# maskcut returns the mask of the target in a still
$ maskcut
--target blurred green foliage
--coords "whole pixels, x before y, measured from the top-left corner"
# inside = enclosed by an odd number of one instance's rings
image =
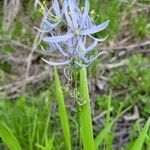
[[[132,21],[133,19],[133,21],[131,25],[132,26],[132,30],[134,34],[135,38],[142,38],[150,34],[150,28],[149,23],[148,16],[142,13],[140,15],[133,17]]]
[[[50,140],[51,137],[53,137],[52,127],[50,125],[50,117],[51,105],[49,101],[45,102],[43,101],[42,97],[40,97],[40,101],[33,102],[27,102],[25,98],[24,97],[20,97],[15,103],[12,102],[0,101],[0,119],[8,125],[18,140],[24,150],[29,149],[38,149],[37,146],[41,145],[45,145],[46,140]],[[4,146],[1,142],[0,147],[0,149]],[[48,125],[46,123],[47,121]]]
[[[126,65],[125,65],[122,67],[115,69],[111,70],[111,72],[109,78],[109,90],[110,88],[113,92],[113,94],[118,93],[118,91],[121,91],[125,93],[113,98],[112,103],[112,110],[113,108],[115,113],[115,108],[117,108],[121,106],[119,105],[129,106],[133,104],[138,104],[141,110],[141,117],[148,117],[150,112],[150,81],[150,71],[149,67],[150,59],[145,57],[140,54],[135,54],[137,55],[134,55],[130,58],[126,60]],[[107,102],[102,99],[105,99],[106,95],[102,95],[104,96],[98,96],[97,99],[96,103],[98,104],[99,108],[100,109],[104,111],[105,110],[107,106]]]

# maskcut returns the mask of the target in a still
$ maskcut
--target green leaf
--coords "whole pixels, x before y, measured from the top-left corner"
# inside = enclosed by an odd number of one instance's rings
[[[21,148],[17,140],[10,130],[4,123],[0,122],[0,136],[2,139],[6,144],[9,148],[11,150],[21,150]]]
[[[64,98],[61,85],[60,82],[58,74],[57,69],[55,66],[54,68],[55,84],[56,91],[56,95],[58,104],[59,114],[61,124],[64,136],[65,142],[66,145],[68,150],[72,149],[71,148],[70,134],[69,123],[68,119],[67,112],[65,105]]]
[[[131,146],[131,150],[142,150],[142,147],[144,143],[145,139],[147,135],[147,132],[150,126],[150,116],[146,123],[143,129],[140,134],[140,135],[134,143],[132,147]]]

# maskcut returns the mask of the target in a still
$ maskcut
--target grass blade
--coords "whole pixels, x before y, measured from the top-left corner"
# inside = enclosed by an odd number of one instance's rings
[[[133,106],[131,106],[121,112],[114,120],[113,118],[113,121],[106,126],[97,136],[95,139],[95,146],[97,150],[99,146],[105,138],[106,138],[110,131],[115,122],[117,121],[120,116],[121,116],[131,108]]]
[[[72,149],[71,148],[70,133],[70,131],[69,126],[67,113],[64,101],[64,98],[60,82],[58,74],[57,69],[55,66],[54,69],[55,83],[56,89],[56,93],[58,105],[59,113],[60,120],[64,136],[65,142],[66,145],[68,150]]]
[[[81,97],[82,101],[85,101],[85,104],[83,104],[81,110],[79,111],[80,121],[81,137],[83,143],[84,149],[85,150],[95,150],[95,146],[93,136],[93,130],[92,125],[91,112],[90,103],[88,87],[87,76],[87,72],[85,68],[82,68],[80,71],[80,99]]]
[[[42,143],[44,143],[44,142],[47,137],[48,130],[50,118],[51,112],[49,111],[46,121],[46,122],[43,134]]]
[[[106,126],[109,126],[110,122],[110,118],[111,108],[111,91],[107,99],[107,101],[108,105],[107,103],[107,108],[106,121]],[[111,149],[112,141],[112,135],[110,134],[108,134],[106,138],[106,143],[105,141],[106,149],[109,150]]]
[[[141,131],[140,135],[133,145],[131,149],[132,150],[142,150],[142,147],[144,143],[147,133],[148,130],[150,126],[150,116],[146,123],[142,131]]]
[[[110,121],[110,117],[111,105],[111,91],[110,94],[107,101],[108,101],[107,112],[106,121],[107,126],[108,125]]]
[[[38,109],[36,109],[36,110],[33,123],[33,127],[30,140],[30,150],[34,149],[32,148],[33,146],[35,135],[37,124],[38,113]]]
[[[46,147],[45,150],[52,150],[53,146],[54,138],[54,136],[50,139],[49,140],[47,136],[45,143]]]
[[[21,148],[17,140],[10,130],[4,123],[0,122],[0,136],[6,144],[10,150],[21,150]]]
[[[44,143],[45,141],[45,146],[41,145],[38,143],[36,143],[36,147],[41,150],[52,150],[53,148],[54,136],[50,139],[49,140],[47,136],[46,136],[45,140]]]

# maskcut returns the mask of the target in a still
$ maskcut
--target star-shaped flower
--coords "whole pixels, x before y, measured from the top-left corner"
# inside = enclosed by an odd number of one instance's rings
[[[93,37],[93,34],[97,33],[103,30],[108,26],[109,22],[109,20],[99,25],[97,25],[94,23],[89,15],[89,0],[85,0],[85,7],[83,13],[77,5],[76,0],[64,0],[64,2],[62,8],[62,15],[60,9],[59,11],[59,6],[58,1],[54,0],[55,3],[53,3],[53,9],[57,12],[56,14],[61,16],[62,18],[60,22],[58,23],[62,22],[67,28],[67,32],[63,35],[58,34],[57,29],[58,31],[57,26],[58,24],[54,27],[55,31],[50,35],[52,36],[47,36],[43,38],[43,41],[47,42],[50,46],[51,47],[55,48],[55,52],[57,50],[63,55],[63,59],[57,62],[53,62],[42,59],[45,61],[49,64],[52,65],[61,65],[68,64],[73,62],[79,66],[87,66],[91,64],[96,58],[103,54],[106,54],[106,52],[99,52],[95,57],[92,53],[92,52],[95,48],[99,42],[105,41],[107,37],[100,39]],[[49,21],[44,21],[47,26],[51,28],[52,28]],[[89,43],[90,40],[90,45]]]

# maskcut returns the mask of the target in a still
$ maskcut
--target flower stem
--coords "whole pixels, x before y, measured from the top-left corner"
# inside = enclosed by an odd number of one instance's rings
[[[86,68],[82,67],[84,68],[81,68],[80,73],[80,97],[82,100],[83,104],[81,110],[79,111],[80,121],[80,125],[81,137],[83,144],[84,150],[95,150],[95,148],[93,134],[92,122],[91,113],[90,102],[88,86],[87,77],[87,73]]]
[[[61,85],[60,82],[60,80],[58,74],[57,69],[55,66],[54,69],[55,83],[56,93],[58,105],[59,115],[62,128],[64,136],[65,142],[67,149],[67,150],[71,150],[71,145],[70,136],[70,132],[68,118],[66,109],[65,105],[64,98]]]

